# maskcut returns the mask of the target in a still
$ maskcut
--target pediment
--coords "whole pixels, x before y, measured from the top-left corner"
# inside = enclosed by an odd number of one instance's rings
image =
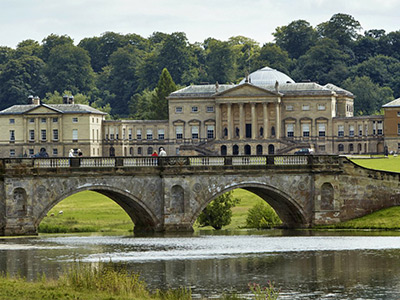
[[[61,112],[57,110],[46,105],[40,105],[26,112],[26,114],[30,114],[34,115],[39,114],[58,114]]]
[[[272,91],[253,85],[248,83],[244,83],[244,84],[239,85],[229,89],[217,94],[216,97],[222,97],[220,98],[227,97],[275,97],[280,96],[282,95],[278,92]]]

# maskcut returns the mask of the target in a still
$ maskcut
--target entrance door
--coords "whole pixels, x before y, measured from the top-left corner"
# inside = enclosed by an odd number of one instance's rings
[[[251,155],[251,146],[249,145],[245,145],[244,149],[245,155]]]
[[[268,147],[268,153],[269,155],[273,155],[274,153],[274,145],[270,144]]]
[[[246,138],[251,138],[252,136],[252,128],[251,124],[246,124]]]

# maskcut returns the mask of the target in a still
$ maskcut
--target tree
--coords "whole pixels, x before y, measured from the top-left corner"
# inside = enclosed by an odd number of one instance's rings
[[[283,49],[286,50],[291,58],[298,58],[302,55],[306,53],[310,47],[314,46],[317,39],[317,32],[308,22],[304,20],[297,20],[290,23],[286,26],[277,27],[272,35],[275,37],[275,41],[278,46]]]
[[[235,207],[240,201],[239,199],[233,197],[232,192],[228,192],[213,200],[203,211],[200,215],[198,219],[199,224],[203,227],[206,226],[212,226],[214,229],[219,230],[224,226],[229,225],[231,221],[232,213],[231,208]]]
[[[150,119],[157,120],[166,120],[169,118],[168,107],[168,100],[165,98],[169,97],[167,96],[176,90],[176,86],[168,70],[165,67],[162,71],[159,81],[155,90],[155,94],[149,107],[150,109]]]
[[[235,36],[229,38],[228,42],[232,48],[234,52],[235,56],[235,60],[237,64],[237,73],[240,77],[244,77],[248,73],[255,69],[256,61],[256,60],[259,55],[260,49],[259,43],[254,40],[243,36]]]
[[[53,92],[55,93],[49,93],[51,92],[46,93],[46,96],[42,100],[43,103],[52,104],[63,104],[63,96],[66,95],[70,96],[72,95],[71,91],[65,91],[61,94],[57,91]],[[79,93],[72,96],[74,96],[74,103],[77,104],[82,104],[89,105],[89,100],[88,96]]]
[[[61,35],[61,36],[54,34],[49,35],[49,36],[42,40],[42,48],[41,57],[46,63],[50,55],[51,50],[58,46],[67,45],[73,46],[73,39],[66,35]]]
[[[261,48],[260,53],[258,57],[255,62],[256,70],[266,66],[276,69],[284,73],[288,74],[292,66],[292,61],[289,57],[287,52],[281,49],[278,45],[271,43],[267,43]]]
[[[282,222],[274,210],[268,205],[260,201],[253,207],[248,210],[246,221],[246,227],[251,228],[255,228],[259,229],[266,228],[271,228],[281,224]]]

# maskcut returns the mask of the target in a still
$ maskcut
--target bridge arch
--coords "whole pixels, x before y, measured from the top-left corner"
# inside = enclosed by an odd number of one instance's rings
[[[144,203],[138,198],[124,190],[112,186],[86,185],[85,186],[70,191],[50,200],[40,213],[34,224],[37,229],[42,220],[53,207],[65,199],[70,196],[83,191],[92,191],[97,192],[109,198],[118,204],[129,216],[135,226],[133,231],[156,231],[161,229],[162,223]]]
[[[253,193],[260,197],[272,207],[283,222],[283,226],[288,228],[305,227],[309,225],[305,213],[299,204],[288,194],[270,185],[251,182],[251,183],[244,182],[227,187],[214,194],[208,199],[207,199],[194,215],[191,221],[192,226],[202,212],[212,200],[225,193],[239,188],[244,189]]]

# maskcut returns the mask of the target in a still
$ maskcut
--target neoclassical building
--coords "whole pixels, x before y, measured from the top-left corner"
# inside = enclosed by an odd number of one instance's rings
[[[170,94],[168,98],[169,106],[169,120],[105,120],[105,114],[88,106],[74,104],[72,100],[64,99],[64,104],[52,105],[37,103],[13,106],[0,112],[0,125],[8,130],[0,131],[1,157],[30,155],[43,146],[51,156],[66,156],[68,149],[82,149],[87,156],[143,156],[150,155],[162,147],[167,150],[168,155],[245,155],[290,154],[301,148],[313,148],[317,154],[350,154],[383,153],[385,145],[389,151],[398,151],[400,147],[400,98],[383,106],[386,115],[362,116],[353,117],[354,94],[332,84],[321,85],[311,82],[294,82],[289,76],[271,68],[266,67],[252,73],[238,84],[221,84],[191,85]],[[55,130],[58,130],[58,139],[54,139]],[[58,118],[59,123],[52,123],[53,118]]]

